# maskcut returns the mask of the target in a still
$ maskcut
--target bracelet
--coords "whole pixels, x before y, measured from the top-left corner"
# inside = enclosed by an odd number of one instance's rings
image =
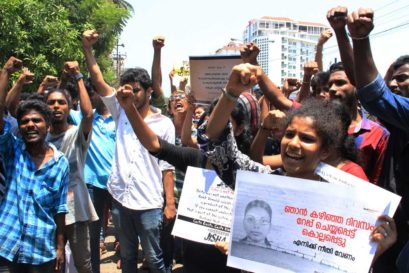
[[[83,78],[83,74],[81,73],[77,74],[74,76],[74,77],[76,81],[77,81]]]
[[[228,98],[230,100],[234,102],[236,102],[238,100],[239,96],[237,96],[233,95],[228,92],[227,91],[225,88],[221,88],[221,90],[224,96]]]
[[[363,40],[369,38],[369,34],[363,37],[356,37],[352,36],[348,31],[348,36],[353,40]]]

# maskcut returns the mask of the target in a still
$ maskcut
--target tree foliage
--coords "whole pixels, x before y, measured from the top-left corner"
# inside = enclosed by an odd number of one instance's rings
[[[95,55],[107,80],[113,82],[115,73],[113,71],[110,55],[121,32],[131,15],[132,7],[128,2],[120,0],[0,0],[0,63],[5,63],[9,56],[15,56],[23,60],[25,66],[35,73],[37,83],[41,81],[44,75],[59,75],[65,61],[76,60],[82,63],[81,69],[85,69],[81,45],[81,34],[85,29],[95,28],[100,34],[100,40],[95,46]]]

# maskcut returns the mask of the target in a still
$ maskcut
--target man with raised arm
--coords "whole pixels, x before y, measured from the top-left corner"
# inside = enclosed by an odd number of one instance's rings
[[[316,62],[318,67],[318,71],[323,71],[323,47],[326,42],[331,38],[333,34],[332,34],[331,30],[328,29],[321,32],[319,39],[316,46],[315,62]]]
[[[5,180],[3,198],[0,203],[0,272],[43,272],[47,273],[60,272],[64,259],[64,227],[65,215],[68,211],[66,201],[69,178],[69,167],[67,159],[51,144],[45,140],[51,121],[51,112],[44,102],[35,100],[21,103],[16,112],[21,138],[20,140],[10,133],[10,124],[3,119],[7,83],[11,74],[20,69],[22,62],[12,56],[0,72],[0,158],[5,158]]]
[[[347,8],[338,6],[327,11],[327,19],[333,29],[336,36],[342,62],[332,64],[329,70],[329,79],[328,83],[330,100],[339,100],[347,109],[351,116],[351,124],[348,130],[348,134],[355,136],[355,143],[359,153],[358,158],[370,182],[377,184],[380,183],[382,169],[389,133],[386,129],[377,123],[367,119],[359,107],[359,101],[358,101],[353,70],[354,59],[352,53],[352,48],[349,42],[345,27],[347,22]]]
[[[105,248],[104,239],[105,241],[105,231],[104,224],[106,216],[104,212],[106,208],[111,207],[111,196],[107,189],[107,181],[111,170],[112,162],[115,146],[115,123],[110,113],[102,101],[100,96],[95,91],[90,79],[87,79],[85,84],[94,112],[92,131],[92,138],[87,153],[84,170],[84,177],[89,193],[98,216],[99,220],[92,223],[89,228],[90,232],[90,244],[92,269],[93,273],[100,273],[100,257]],[[80,125],[82,118],[81,111],[70,110],[70,118],[75,125]]]
[[[374,27],[374,14],[371,9],[361,8],[348,16],[348,28],[353,42],[354,66],[356,85],[358,89],[358,95],[362,104],[367,111],[378,118],[381,119],[390,132],[390,137],[385,157],[384,174],[387,175],[385,182],[381,186],[402,196],[401,203],[394,217],[397,225],[398,239],[394,247],[379,258],[374,268],[374,272],[396,272],[395,261],[399,252],[403,246],[408,241],[409,231],[409,170],[408,166],[409,158],[409,98],[402,96],[393,93],[387,86],[377,69],[373,59],[370,44],[369,36]],[[396,81],[400,90],[408,90],[409,86],[409,58],[404,61],[395,64],[392,79]]]
[[[167,107],[162,87],[162,82],[161,59],[161,53],[162,49],[165,45],[165,38],[162,36],[155,36],[152,41],[154,52],[152,66],[151,70],[152,82],[152,88],[153,90],[151,96],[151,105],[161,109],[162,113],[166,115]]]
[[[70,183],[67,197],[67,201],[69,212],[66,218],[66,224],[65,235],[70,245],[75,266],[79,273],[92,273],[90,250],[89,223],[98,220],[98,218],[87,189],[84,178],[84,168],[86,156],[92,133],[93,111],[90,100],[86,90],[78,62],[77,61],[65,62],[64,68],[68,74],[77,83],[82,119],[77,127],[68,123],[69,114],[72,104],[71,98],[67,90],[63,89],[53,89],[48,92],[45,98],[47,104],[52,112],[52,121],[47,140],[52,143],[65,154],[70,164]]]
[[[140,239],[151,272],[170,272],[171,265],[165,266],[163,255],[160,245],[160,233],[164,217],[165,224],[176,216],[174,197],[173,166],[163,161],[159,161],[150,155],[148,151],[141,144],[134,132],[124,110],[119,103],[116,97],[116,91],[105,82],[92,52],[92,45],[98,40],[98,35],[93,29],[83,32],[83,48],[87,64],[94,86],[109,109],[116,124],[116,146],[111,175],[108,181],[108,189],[112,196],[114,204],[119,208],[121,231],[119,235],[120,239],[122,264],[122,271],[126,273],[131,272],[136,272],[137,264],[137,250]],[[121,75],[120,82],[121,88],[132,89],[135,95],[133,103],[144,120],[153,131],[160,137],[171,143],[174,143],[175,129],[170,119],[162,115],[159,109],[150,106],[149,100],[152,90],[152,82],[146,70],[141,68],[128,69]]]

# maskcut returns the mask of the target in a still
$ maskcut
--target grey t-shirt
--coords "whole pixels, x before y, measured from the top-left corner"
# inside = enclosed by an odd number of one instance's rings
[[[47,141],[52,143],[67,157],[70,166],[69,185],[67,200],[67,204],[69,212],[66,216],[65,221],[67,225],[82,221],[92,221],[99,220],[95,210],[87,189],[84,179],[84,172],[85,160],[91,137],[91,131],[86,140],[82,128],[81,124],[78,126],[73,126],[63,133],[56,135],[49,133],[46,139]]]

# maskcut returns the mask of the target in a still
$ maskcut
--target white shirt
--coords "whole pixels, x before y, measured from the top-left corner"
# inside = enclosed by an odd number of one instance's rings
[[[111,173],[107,184],[108,190],[111,194],[122,206],[135,210],[144,210],[158,208],[162,208],[164,201],[164,192],[162,178],[162,171],[167,170],[174,170],[174,167],[165,161],[159,160],[151,155],[143,146],[135,134],[131,125],[124,111],[116,99],[116,92],[112,93],[114,94],[101,98],[111,113],[116,125],[116,144]],[[144,120],[157,136],[173,144],[175,143],[175,129],[171,120],[161,114],[160,110],[151,106],[152,115],[147,116]]]

